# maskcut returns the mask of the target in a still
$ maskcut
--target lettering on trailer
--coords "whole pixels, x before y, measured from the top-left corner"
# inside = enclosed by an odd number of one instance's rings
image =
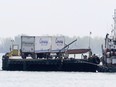
[[[57,37],[55,41],[57,45],[58,46],[62,46],[63,44],[63,40],[62,40],[58,38]]]
[[[41,38],[40,37],[39,43],[43,46],[47,46],[48,42],[48,41]]]

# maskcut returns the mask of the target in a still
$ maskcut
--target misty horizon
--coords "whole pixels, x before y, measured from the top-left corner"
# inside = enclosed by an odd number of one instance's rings
[[[17,1],[13,0],[7,1],[9,0],[3,0],[1,1],[0,2],[0,12],[0,29],[2,30],[0,33],[0,38],[4,38],[9,37],[13,38],[14,37],[17,35],[24,34],[34,36],[38,36],[38,35],[42,36],[43,35],[47,35],[47,34],[52,36],[54,35],[61,34],[65,36],[73,37],[74,36],[78,36],[82,37],[85,36],[89,36],[89,32],[92,32],[92,37],[103,37],[112,30],[113,18],[113,14],[114,10],[116,7],[115,2],[116,4],[116,1],[112,0],[108,1],[94,0],[85,0],[87,1],[79,0],[71,0],[73,1],[67,0],[47,0],[43,1],[37,0],[31,1],[27,0],[23,0]]]

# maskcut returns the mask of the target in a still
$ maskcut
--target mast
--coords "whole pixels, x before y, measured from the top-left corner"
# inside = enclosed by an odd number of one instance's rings
[[[114,9],[114,18],[113,16],[114,24],[114,40],[116,40],[116,9]]]

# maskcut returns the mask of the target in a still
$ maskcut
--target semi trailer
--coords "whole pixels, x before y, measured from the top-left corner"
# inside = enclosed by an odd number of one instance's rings
[[[65,40],[64,36],[21,36],[21,48],[20,52],[21,50],[21,55],[23,59],[24,59],[29,56],[31,56],[33,58],[48,58],[57,57],[59,52],[59,50],[61,50],[65,45]]]

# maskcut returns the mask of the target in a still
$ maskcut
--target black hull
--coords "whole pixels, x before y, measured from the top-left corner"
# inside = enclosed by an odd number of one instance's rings
[[[97,65],[89,62],[77,59],[62,59],[64,60],[57,59],[50,59],[46,60],[42,59],[15,59],[3,58],[2,61],[2,68],[3,70],[18,71],[72,71],[87,72],[96,72],[98,68],[98,66]]]
[[[107,72],[111,73],[116,72],[116,67],[112,67],[104,66],[99,66],[98,68],[98,72]]]

